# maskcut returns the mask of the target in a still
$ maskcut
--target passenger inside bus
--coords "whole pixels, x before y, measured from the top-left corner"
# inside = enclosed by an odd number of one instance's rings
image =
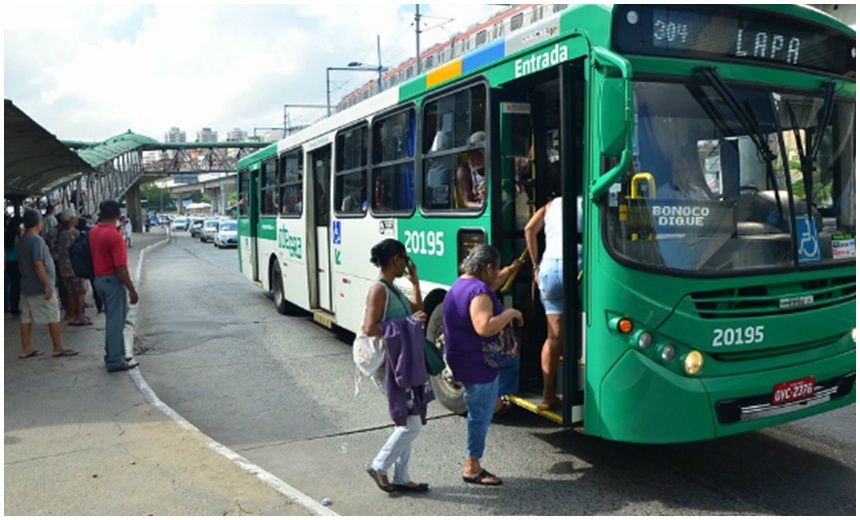
[[[432,208],[450,208],[451,204],[451,189],[452,169],[450,166],[450,161],[448,157],[441,157],[429,160],[426,176],[425,203],[425,207]],[[437,152],[450,148],[450,137],[449,132],[439,131],[435,135],[429,152]]]
[[[468,163],[458,165],[457,177],[458,189],[464,207],[471,208],[481,208],[486,202],[486,176],[484,151],[485,137],[485,132],[479,131],[469,136],[468,146],[479,147],[468,151]]]
[[[367,177],[366,173],[362,172],[360,178],[360,186],[348,190],[342,201],[340,210],[345,213],[355,213],[359,212],[366,213],[368,205],[367,202]]]

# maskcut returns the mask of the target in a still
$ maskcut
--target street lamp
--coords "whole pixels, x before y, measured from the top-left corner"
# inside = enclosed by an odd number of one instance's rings
[[[382,73],[388,70],[388,68],[382,66],[381,59],[380,35],[377,36],[378,65],[376,67],[359,62],[351,62],[347,64],[347,67],[328,67],[326,71],[328,117],[331,115],[330,102],[330,85],[329,72],[332,70],[349,70],[376,71],[378,74],[378,92],[383,91],[382,82]]]
[[[382,73],[389,69],[380,65],[376,67],[363,65],[358,62],[350,62],[347,67],[326,67],[327,104],[327,115],[331,116],[330,91],[330,71],[334,70],[339,71],[370,71],[378,73],[378,83],[379,91],[382,92]]]

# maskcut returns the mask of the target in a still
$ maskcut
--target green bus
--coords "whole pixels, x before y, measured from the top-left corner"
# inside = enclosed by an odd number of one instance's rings
[[[534,211],[556,195],[572,202],[563,205],[565,258],[583,257],[582,272],[573,261],[565,262],[564,342],[557,387],[562,407],[546,411],[538,407],[541,385],[540,350],[546,334],[546,318],[526,265],[501,297],[504,304],[522,310],[527,324],[520,331],[519,391],[510,398],[519,405],[588,435],[634,443],[674,443],[716,438],[785,423],[854,403],[856,354],[855,143],[855,31],[827,15],[801,6],[578,5],[482,46],[347,109],[242,160],[238,166],[240,268],[251,281],[272,292],[278,312],[303,309],[321,323],[355,332],[361,324],[367,290],[377,275],[368,258],[371,246],[387,236],[401,240],[419,268],[428,318],[427,337],[443,346],[440,301],[459,274],[458,265],[474,244],[493,243],[508,263],[525,249],[524,226]],[[484,154],[486,191],[470,197],[457,172],[471,155]],[[447,370],[431,379],[440,403],[453,411],[463,411],[462,389]]]

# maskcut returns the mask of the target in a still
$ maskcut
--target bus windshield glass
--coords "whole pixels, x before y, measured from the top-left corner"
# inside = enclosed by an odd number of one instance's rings
[[[639,266],[703,274],[730,274],[740,271],[786,268],[855,261],[855,101],[824,90],[802,94],[734,87],[721,88],[709,82],[693,83],[636,82],[634,86],[636,112],[633,170],[613,189],[608,200],[608,245],[613,254]]]

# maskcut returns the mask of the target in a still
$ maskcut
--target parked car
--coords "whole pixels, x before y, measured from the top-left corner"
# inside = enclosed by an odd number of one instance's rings
[[[196,238],[200,236],[200,234],[205,223],[205,219],[201,218],[192,218],[188,228],[192,237]]]
[[[238,243],[237,238],[237,222],[234,220],[224,220],[219,223],[217,234],[215,234],[214,245],[220,249],[227,247],[237,247]]]
[[[170,222],[170,218],[166,215],[159,215],[157,218],[157,225],[160,226],[165,226],[169,225]]]
[[[188,218],[182,216],[175,218],[171,224],[171,230],[175,231],[180,230],[184,231],[187,230],[189,222]]]
[[[202,229],[200,233],[200,241],[206,243],[213,242],[216,234],[217,234],[219,226],[219,221],[215,220],[207,220],[204,224]]]

